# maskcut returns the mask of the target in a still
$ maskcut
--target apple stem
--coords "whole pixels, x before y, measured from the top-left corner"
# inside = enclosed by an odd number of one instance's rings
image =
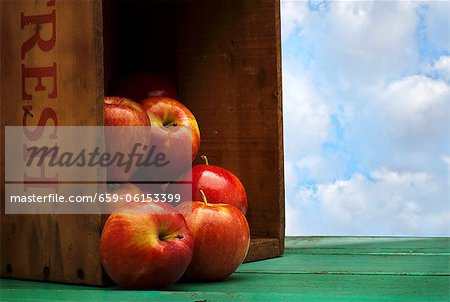
[[[203,201],[205,205],[208,205],[208,202],[205,194],[203,190],[201,189],[199,190],[202,196]]]
[[[172,127],[177,127],[177,123],[175,122],[170,122],[163,125],[163,126],[167,128]]]
[[[180,234],[175,234],[177,235],[172,235],[161,237],[160,236],[160,240],[165,241],[169,239],[177,238],[178,239],[183,239],[184,237],[184,235]]]
[[[203,155],[201,155],[200,158],[204,161],[205,165],[209,165],[209,162],[207,156]]]

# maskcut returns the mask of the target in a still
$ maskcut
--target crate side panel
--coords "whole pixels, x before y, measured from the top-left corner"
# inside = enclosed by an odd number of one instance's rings
[[[2,125],[22,125],[25,114],[27,124],[30,128],[38,124],[44,110],[52,110],[56,112],[57,125],[101,125],[103,121],[102,111],[103,77],[101,33],[101,1],[55,1],[43,1],[20,0],[18,1],[2,1],[1,22],[1,77]],[[101,217],[96,215],[2,215],[1,224],[1,277],[79,283],[102,284],[103,278],[98,252],[98,240],[101,229]],[[50,40],[53,32],[52,22],[37,24],[26,24],[21,28],[21,16],[38,16],[55,14],[55,39],[53,48],[43,51],[35,46],[22,57],[21,52],[25,41],[38,32],[43,40]],[[49,97],[54,87],[54,81],[50,77],[41,79],[46,91],[35,91],[37,79],[28,79],[25,83],[25,89],[33,98],[25,101],[22,94],[22,65],[28,68],[52,66],[56,63],[57,97]],[[54,120],[48,119],[46,125],[53,126]],[[4,195],[2,191],[2,209],[4,209]],[[25,113],[24,106],[28,106],[30,113]]]

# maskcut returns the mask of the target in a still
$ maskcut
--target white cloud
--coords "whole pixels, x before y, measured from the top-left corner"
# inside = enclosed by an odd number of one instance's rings
[[[450,81],[450,56],[441,56],[435,63],[434,61],[433,68],[434,70],[438,75],[440,77],[447,81]]]
[[[447,166],[447,167],[450,171],[450,156],[443,156],[443,158],[442,158],[444,162]]]
[[[450,86],[444,82],[434,80],[424,76],[411,76],[392,83],[380,89],[381,93],[378,99],[378,110],[384,113],[389,123],[388,127],[390,127],[401,135],[411,137],[413,133],[414,136],[419,135],[421,140],[429,138],[433,138],[443,130],[442,126],[450,119]]]
[[[332,182],[319,184],[316,189],[306,186],[301,187],[286,206],[286,215],[287,219],[286,230],[286,235],[387,235],[450,236],[450,202],[445,178],[439,178],[428,173],[411,171],[401,172],[385,168],[382,168],[373,172],[369,178],[357,173],[347,180],[339,180]]]
[[[314,86],[305,75],[299,74],[294,74],[294,72],[286,68],[283,74],[283,101],[284,105],[283,110],[284,114],[285,126],[284,133],[289,139],[285,141],[286,147],[286,153],[290,159],[294,161],[308,154],[319,151],[323,142],[327,139],[330,129],[329,119],[330,115],[329,109],[325,102],[317,91]]]
[[[443,154],[448,154],[450,147],[448,141],[450,124],[450,84],[423,76],[410,76],[388,84],[372,88],[372,93],[361,108],[358,116],[348,128],[346,142],[355,144],[360,156],[364,159],[366,167],[371,170],[383,165],[396,169],[406,169],[425,170],[436,169],[439,165],[437,158]]]
[[[420,172],[400,172],[387,169],[380,169],[372,173],[370,180],[360,174],[355,174],[350,180],[341,180],[331,183],[318,185],[317,198],[324,213],[327,226],[326,232],[343,235],[347,234],[360,235],[369,233],[375,235],[399,234],[418,235],[450,235],[450,220],[446,220],[450,214],[450,207],[449,200],[442,199],[445,192],[445,187],[438,185],[441,181],[426,173]]]
[[[295,171],[293,165],[289,159],[285,159],[284,164],[284,174],[285,182],[293,184],[293,183],[297,183],[297,179]]]
[[[379,1],[338,1],[331,2],[325,12],[320,11],[314,13],[304,30],[302,38],[314,48],[315,61],[317,65],[316,71],[320,73],[326,73],[329,79],[339,84],[340,88],[346,90],[355,90],[355,85],[362,85],[382,80],[393,71],[401,70],[405,72],[411,71],[412,63],[418,62],[417,44],[415,40],[415,32],[418,19],[416,12],[418,3],[393,1],[393,2]]]
[[[281,10],[282,18],[281,22],[282,36],[283,40],[288,39],[295,30],[300,28],[307,18],[309,14],[308,1],[291,1],[281,0]]]
[[[286,235],[297,235],[297,236],[305,234],[301,222],[298,218],[302,215],[294,203],[286,203],[285,211],[286,215],[286,227],[285,231]]]
[[[344,168],[344,163],[340,161],[339,157],[333,153],[329,154],[317,153],[312,155],[304,157],[297,161],[295,167],[297,174],[298,174],[297,179],[305,181],[323,182],[327,182],[342,176],[342,172],[341,172]]]

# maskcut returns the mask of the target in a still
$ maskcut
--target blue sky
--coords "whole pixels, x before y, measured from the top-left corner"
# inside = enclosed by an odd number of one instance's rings
[[[286,231],[288,235],[405,235],[450,236],[450,1],[282,1],[283,88],[286,196]]]

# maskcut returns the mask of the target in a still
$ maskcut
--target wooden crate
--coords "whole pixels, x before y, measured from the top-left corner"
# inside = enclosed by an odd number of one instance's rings
[[[248,217],[252,237],[250,250],[246,262],[282,255],[284,248],[284,198],[281,81],[280,24],[279,0],[150,1],[50,0],[0,0],[1,22],[1,146],[3,151],[4,125],[26,125],[33,127],[40,122],[50,126],[56,121],[58,125],[101,125],[103,121],[102,110],[102,98],[120,77],[134,71],[145,70],[163,74],[177,83],[181,99],[192,111],[198,120],[202,137],[201,154],[206,154],[212,163],[233,171],[242,181],[247,191],[249,204]],[[99,285],[107,284],[108,280],[101,268],[98,252],[98,244],[103,222],[102,215],[1,215],[1,277]],[[43,87],[37,86],[36,72],[25,68],[50,67],[41,71]],[[29,39],[39,35],[48,42],[34,45]],[[25,98],[22,92],[23,78],[28,76],[23,85],[31,97]],[[2,201],[4,197],[4,169],[2,169]]]

